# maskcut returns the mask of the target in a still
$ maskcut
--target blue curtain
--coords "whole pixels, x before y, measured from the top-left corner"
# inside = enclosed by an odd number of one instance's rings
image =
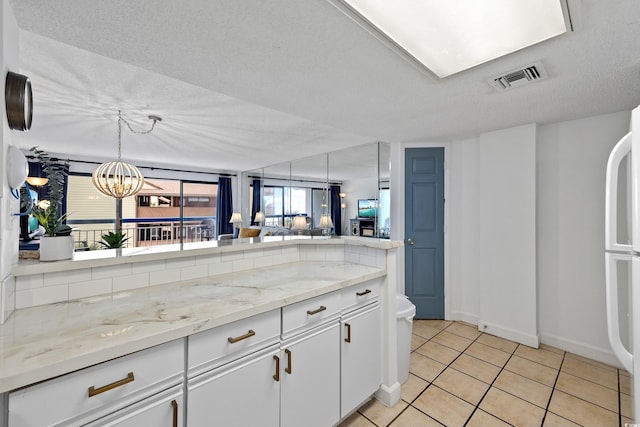
[[[62,217],[67,214],[67,210],[68,188],[68,175],[69,169],[70,168],[66,167],[66,173],[67,173],[64,178],[63,191],[63,197],[58,207],[59,215]],[[66,224],[67,221],[66,216],[63,222]]]
[[[342,230],[341,221],[341,213],[340,190],[340,186],[336,185],[330,185],[330,197],[331,217],[334,227],[334,231],[335,235],[341,235],[341,228]]]
[[[217,225],[217,235],[226,234],[231,234],[234,232],[232,223],[229,223],[233,212],[232,192],[231,183],[231,177],[220,177],[218,183],[216,219]]]
[[[261,180],[255,178],[253,181],[252,201],[251,220],[251,224],[255,224],[255,216],[257,212],[261,210]]]

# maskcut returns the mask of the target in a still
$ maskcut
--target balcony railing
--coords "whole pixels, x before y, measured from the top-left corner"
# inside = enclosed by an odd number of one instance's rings
[[[123,244],[123,248],[129,248],[205,241],[217,239],[216,224],[216,216],[207,217],[185,217],[181,226],[180,218],[174,217],[144,218],[123,218],[122,230],[126,235],[127,241]],[[115,219],[68,219],[67,224],[74,228],[73,234],[76,250],[91,250],[104,248],[99,243],[102,239],[102,235],[114,231]],[[293,218],[300,214],[286,214],[284,215],[267,215],[263,226],[269,226],[290,228]]]
[[[179,243],[198,242],[216,239],[216,224],[215,217],[191,217],[185,218],[181,225],[179,218],[129,218],[123,219],[122,230],[128,240],[122,246],[126,248],[172,244]],[[68,220],[67,223],[74,228],[73,233],[76,250],[90,250],[104,248],[99,243],[102,239],[102,235],[114,231],[113,220],[96,219],[98,220]],[[78,227],[81,225],[94,225],[97,227]]]

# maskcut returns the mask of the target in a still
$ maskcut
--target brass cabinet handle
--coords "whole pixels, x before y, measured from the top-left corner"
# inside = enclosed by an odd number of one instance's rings
[[[176,400],[172,400],[171,403],[173,415],[173,427],[178,427],[178,404]]]
[[[359,296],[363,296],[372,292],[371,290],[367,289],[365,291],[361,292],[356,292],[356,295]]]
[[[280,369],[280,358],[276,355],[274,355],[273,358],[276,362],[275,370],[275,374],[273,375],[273,379],[277,382],[279,381],[280,377],[279,373]]]
[[[254,331],[250,329],[246,334],[236,337],[228,337],[228,342],[231,343],[235,343],[251,337],[256,335],[255,331]]]
[[[326,310],[327,309],[325,306],[321,306],[317,309],[313,310],[307,310],[307,314],[310,315],[314,315],[321,312]]]
[[[351,341],[351,325],[347,323],[345,323],[345,324],[347,331],[347,335],[345,339],[344,340],[345,342],[350,343]]]
[[[88,388],[88,397],[90,398],[97,395],[102,393],[116,388],[126,384],[134,381],[134,376],[133,372],[129,372],[126,378],[119,380],[101,387],[97,388],[93,386]]]
[[[287,356],[287,367],[285,368],[285,372],[289,374],[293,373],[292,372],[292,364],[291,351],[287,349],[285,349],[285,353]]]

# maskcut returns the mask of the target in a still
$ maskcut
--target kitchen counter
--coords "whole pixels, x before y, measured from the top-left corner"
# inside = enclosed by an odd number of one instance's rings
[[[385,269],[346,262],[332,262],[301,261],[172,283],[77,300],[16,310],[6,323],[0,327],[0,393],[15,389],[195,333],[359,283],[387,275]]]

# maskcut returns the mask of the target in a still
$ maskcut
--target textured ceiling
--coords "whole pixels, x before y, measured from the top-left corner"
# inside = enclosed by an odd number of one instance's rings
[[[532,122],[548,123],[631,109],[640,102],[640,3],[636,0],[569,0],[575,31],[443,80],[431,78],[397,55],[326,0],[185,1],[11,0],[20,30],[20,55],[23,72],[31,77],[34,89],[35,109],[32,130],[15,138],[22,148],[38,145],[47,150],[81,157],[110,158],[116,151],[116,115],[119,108],[137,130],[147,127],[146,116],[154,113],[164,118],[151,135],[137,136],[123,130],[123,157],[141,163],[207,170],[248,170],[287,160],[376,141],[402,142],[451,140]],[[493,91],[486,79],[536,61],[542,61],[550,78],[503,93]]]

